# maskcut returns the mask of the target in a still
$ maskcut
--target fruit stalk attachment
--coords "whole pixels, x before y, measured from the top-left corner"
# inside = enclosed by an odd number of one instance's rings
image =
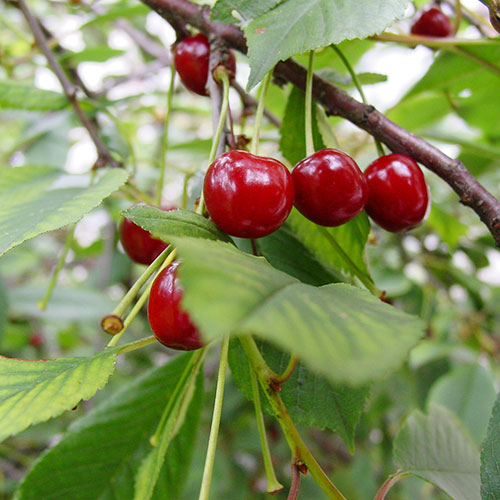
[[[123,327],[121,331],[115,335],[113,337],[107,345],[108,347],[115,346],[119,341],[135,317],[139,312],[148,298],[153,284],[154,280],[151,280],[144,291],[139,298],[123,322]],[[172,250],[165,260],[161,264],[159,271],[160,272],[173,262],[176,255],[176,251]],[[162,254],[156,259],[158,260],[164,254]],[[171,247],[169,247],[165,250],[167,250]]]

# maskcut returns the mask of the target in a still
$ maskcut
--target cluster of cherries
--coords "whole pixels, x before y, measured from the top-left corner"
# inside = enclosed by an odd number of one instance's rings
[[[284,223],[294,205],[305,217],[322,226],[338,226],[352,219],[364,209],[377,224],[391,232],[405,231],[419,225],[425,217],[429,206],[428,189],[422,172],[414,160],[402,154],[391,154],[378,158],[363,173],[350,155],[335,149],[323,149],[299,162],[291,173],[279,160],[254,155],[245,151],[235,150],[222,154],[210,165],[205,178],[203,190],[206,207],[211,218],[218,227],[230,235],[245,238],[260,238],[272,233]],[[153,283],[148,306],[148,316],[151,327],[158,341],[171,348],[185,350],[197,349],[203,346],[199,333],[187,314],[180,307],[182,291],[177,275],[178,262],[174,262],[160,273]],[[150,264],[168,245],[152,237],[149,233],[125,218],[121,227],[121,242],[133,260],[143,264]]]
[[[405,231],[419,225],[427,214],[429,203],[428,189],[423,174],[415,161],[406,155],[390,154],[376,159],[363,173],[349,154],[327,147],[298,162],[291,172],[277,159],[259,156],[240,150],[233,150],[218,157],[209,167],[205,177],[203,189],[204,200],[209,216],[218,227],[231,236],[254,239],[269,235],[283,224],[294,205],[305,217],[319,225],[331,227],[342,225],[356,216],[364,209],[377,224],[391,232]],[[204,346],[199,333],[186,312],[181,309],[182,289],[177,274],[179,262],[173,262],[157,276],[152,286],[148,306],[149,323],[158,341],[170,348],[182,350],[193,350]],[[207,95],[206,86],[208,76],[210,47],[206,35],[198,34],[184,39],[175,48],[174,61],[177,72],[187,88],[200,95]],[[135,262],[148,265],[167,247],[167,243],[157,239],[128,219],[124,219],[119,233],[124,249]],[[437,9],[430,9],[417,22],[411,32],[431,36],[447,36],[423,31],[422,26],[428,26],[431,19],[435,19]],[[234,57],[230,52],[227,63],[230,74],[235,72]]]

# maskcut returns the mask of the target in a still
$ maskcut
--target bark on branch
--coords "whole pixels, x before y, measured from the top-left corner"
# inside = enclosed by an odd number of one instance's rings
[[[494,238],[496,245],[500,248],[500,202],[480,184],[460,161],[449,157],[426,141],[394,123],[372,106],[366,105],[354,99],[337,87],[316,76],[314,76],[313,98],[324,107],[327,113],[345,118],[385,144],[392,151],[410,156],[440,177],[458,194],[461,203],[473,209],[488,228]],[[209,18],[209,9],[195,4],[188,0],[141,0],[169,22],[188,24],[210,35],[214,35],[224,40],[228,46],[244,53],[248,50],[242,31],[235,26],[212,23]],[[278,63],[275,69],[275,75],[281,79],[288,81],[305,91],[306,69],[291,59],[287,61]]]

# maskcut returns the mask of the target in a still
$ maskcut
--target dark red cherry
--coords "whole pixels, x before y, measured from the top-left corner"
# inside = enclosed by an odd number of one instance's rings
[[[152,237],[150,233],[126,218],[124,218],[120,226],[120,240],[126,252],[133,261],[138,263],[147,265],[151,264],[168,245],[164,241]],[[161,208],[167,211],[177,207]]]
[[[390,154],[379,158],[369,165],[364,174],[367,180],[369,192],[368,201],[365,208],[367,213],[378,225],[391,232],[405,231],[419,225],[426,217],[429,205],[429,197],[428,188],[423,173],[415,161],[410,157],[399,154]]]
[[[453,27],[450,19],[438,8],[434,7],[422,13],[418,20],[413,25],[411,29],[411,34],[431,37],[447,37],[451,35],[453,31]]]
[[[320,225],[327,226],[337,226],[345,223],[360,213],[365,206],[368,192],[365,178],[355,161],[348,155],[336,149],[327,148],[317,152],[301,161],[293,168],[292,175],[295,187],[295,207],[307,218]]]
[[[185,86],[190,90],[200,95],[209,95],[206,88],[209,66],[210,46],[208,38],[202,33],[189,36],[177,44],[174,51],[174,62],[177,73]],[[229,51],[227,66],[230,76],[234,77],[236,66],[235,59],[233,53]]]
[[[157,341],[170,348],[180,350],[194,350],[203,347],[199,332],[190,319],[188,314],[181,309],[181,302],[183,291],[177,276],[177,268],[181,262],[175,260],[171,265],[159,273],[152,285],[148,305],[148,319]]]
[[[294,193],[294,187],[290,173],[282,163],[275,159],[253,155],[245,151],[233,150],[218,157],[210,166],[206,174],[203,190],[206,207],[211,217],[217,226],[230,235],[245,238],[259,238],[270,234],[281,226],[289,214],[293,205]]]

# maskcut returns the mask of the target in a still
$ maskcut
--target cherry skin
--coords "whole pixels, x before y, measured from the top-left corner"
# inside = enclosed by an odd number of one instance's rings
[[[124,218],[120,226],[120,240],[128,256],[136,263],[148,265],[152,263],[169,244],[152,237],[150,232],[145,230],[128,219]],[[161,208],[166,211],[173,209],[177,207]],[[133,206],[146,205],[141,203]]]
[[[190,319],[189,315],[181,309],[181,302],[183,291],[176,273],[181,262],[175,260],[171,265],[159,273],[152,285],[148,305],[148,317],[151,328],[157,340],[167,347],[178,350],[194,350],[203,347],[199,332]]]
[[[208,212],[215,224],[229,235],[245,238],[260,238],[273,232],[281,226],[289,214],[293,205],[294,193],[294,187],[291,175],[287,168],[276,159],[254,155],[245,151],[233,150],[218,157],[210,166],[206,174],[203,190],[206,207]]]
[[[367,199],[368,191],[366,181],[359,167],[351,157],[342,151],[330,148],[325,148],[302,160],[293,168],[292,175],[296,191],[295,200],[295,207],[308,219],[322,226],[337,226],[345,223],[360,213],[363,209]]]
[[[175,68],[183,84],[190,90],[200,95],[204,96],[208,95],[206,87],[208,76],[209,66],[210,46],[208,38],[202,33],[189,36],[177,44],[174,51],[174,62]],[[227,66],[230,76],[234,77],[236,66],[235,59],[233,54],[230,50],[227,62]]]
[[[450,19],[439,9],[435,7],[423,12],[419,19],[414,23],[411,29],[411,34],[430,37],[447,37],[451,35],[453,31],[453,28]]]
[[[369,165],[364,174],[367,180],[369,191],[368,201],[366,205],[366,212],[378,225],[391,232],[398,232],[407,230],[417,226],[424,220],[428,212],[429,204],[429,197],[428,188],[423,173],[415,161],[410,157],[399,154],[390,154],[379,158]]]

